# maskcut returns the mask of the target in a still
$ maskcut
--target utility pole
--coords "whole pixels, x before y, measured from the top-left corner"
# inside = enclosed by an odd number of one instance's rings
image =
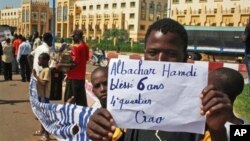
[[[56,51],[55,50],[55,0],[52,1],[52,8],[53,8],[52,12],[53,10],[52,15],[52,26],[51,24],[52,30],[53,41],[52,44],[52,50]]]
[[[171,1],[173,0],[169,0],[169,9],[168,7],[169,13],[169,18],[171,18]]]

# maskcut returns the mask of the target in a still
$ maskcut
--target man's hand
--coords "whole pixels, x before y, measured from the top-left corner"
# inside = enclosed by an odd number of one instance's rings
[[[35,78],[36,76],[37,78],[37,74],[35,69],[33,69],[32,72]]]
[[[91,116],[87,126],[87,134],[90,138],[91,139],[95,141],[95,140],[112,141],[112,136],[116,128],[114,124],[114,121],[110,113],[106,109],[102,108],[99,110],[98,110]]]
[[[217,138],[217,135],[220,134],[220,140],[227,140],[226,132],[224,124],[227,122],[232,111],[232,107],[231,102],[227,94],[215,89],[216,88],[212,85],[210,85],[203,89],[201,96],[202,103],[201,108],[201,115],[205,115],[206,117],[206,123],[211,134],[211,137],[214,138],[214,137]]]
[[[75,97],[73,96],[69,98],[66,102],[66,103],[75,104]]]

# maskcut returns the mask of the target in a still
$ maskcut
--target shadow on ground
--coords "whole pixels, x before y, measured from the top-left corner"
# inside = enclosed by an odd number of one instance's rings
[[[14,105],[18,103],[22,103],[29,102],[29,100],[1,100],[0,98],[0,104],[7,104]]]

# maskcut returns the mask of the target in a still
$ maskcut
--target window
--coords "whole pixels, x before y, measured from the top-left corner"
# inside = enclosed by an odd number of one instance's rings
[[[129,25],[129,30],[134,30],[134,25]]]
[[[187,12],[187,10],[183,10],[185,11],[182,13],[186,14]]]
[[[83,10],[86,10],[86,6],[83,6]]]
[[[163,17],[167,17],[168,15],[168,4],[165,4],[164,7]]]
[[[200,2],[207,2],[207,0],[200,0]]]
[[[89,8],[89,10],[93,10],[93,5],[90,5]]]
[[[130,17],[129,15],[130,19],[134,19],[135,18],[135,14],[134,13],[130,13]]]
[[[198,12],[198,14],[201,14],[201,9],[199,9]]]
[[[61,21],[62,19],[62,7],[57,7],[57,21]],[[86,7],[85,6],[85,8],[86,8]]]
[[[145,0],[142,2],[141,9],[141,20],[146,20],[146,9],[147,5],[145,1]]]
[[[63,21],[67,21],[67,19],[68,15],[67,17],[68,10],[67,6],[63,6]]]
[[[96,9],[100,10],[98,9],[101,9],[101,5],[97,5],[96,8]]]
[[[155,6],[153,2],[150,3],[149,12],[149,20],[152,20],[150,21],[154,20],[154,12]]]
[[[157,12],[160,13],[161,11],[161,4],[159,2],[157,5]]]
[[[117,4],[115,3],[113,3],[112,8],[115,9],[117,8]]]
[[[121,8],[125,8],[126,7],[126,3],[124,2],[122,3],[121,4]]]
[[[140,25],[140,30],[145,30],[145,25]]]
[[[186,0],[186,3],[191,3],[193,1],[191,0]]]
[[[104,9],[108,9],[108,4],[105,4],[104,7]]]
[[[130,2],[130,6],[131,8],[135,7],[135,2]]]
[[[214,9],[214,14],[218,13],[217,12],[217,9]]]
[[[235,8],[231,8],[231,13],[234,13],[235,12]]]

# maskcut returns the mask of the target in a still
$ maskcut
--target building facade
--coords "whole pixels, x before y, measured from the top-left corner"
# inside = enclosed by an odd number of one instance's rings
[[[14,27],[18,27],[20,23],[21,15],[21,8],[17,8],[5,7],[5,9],[0,10],[0,25],[9,25]]]
[[[250,11],[250,0],[169,0],[170,3],[171,1],[171,17],[179,22],[184,25],[203,26],[215,26],[219,27],[223,26],[238,27],[245,27],[247,23],[249,17]]]
[[[56,25],[55,35],[58,37],[70,37],[70,34],[71,36],[73,30],[74,16],[74,7],[76,0],[57,0],[56,3],[56,17],[55,21]]]
[[[25,36],[31,36],[34,31],[38,31],[41,35],[42,34],[46,32],[51,31],[50,26],[51,28],[51,11],[49,7],[49,0],[32,0],[34,1],[28,0],[23,0],[22,3],[21,8],[6,8],[2,10],[1,9],[0,25],[7,25],[12,26],[17,28],[16,32]]]
[[[101,38],[105,30],[115,28],[128,30],[130,38],[136,41],[143,39],[147,28],[151,24],[156,20],[167,16],[167,0],[157,0],[153,1],[149,0],[110,0],[106,1],[98,0],[80,0],[76,1],[68,0],[57,0],[57,22],[56,35],[59,35],[59,37],[67,37],[71,34],[74,29],[81,29],[84,31],[86,39],[92,39]],[[63,9],[69,6],[66,4],[70,4],[69,12]],[[70,22],[73,17],[72,24]],[[74,5],[69,3],[74,2]],[[68,14],[68,17],[64,16]]]
[[[47,0],[32,0],[34,1],[27,0],[23,0],[21,8],[22,12],[21,21],[21,25],[19,30],[21,34],[22,34],[26,36],[33,35],[31,34],[35,31],[37,31],[41,34],[50,31],[51,24],[51,12],[49,6],[49,1]]]

